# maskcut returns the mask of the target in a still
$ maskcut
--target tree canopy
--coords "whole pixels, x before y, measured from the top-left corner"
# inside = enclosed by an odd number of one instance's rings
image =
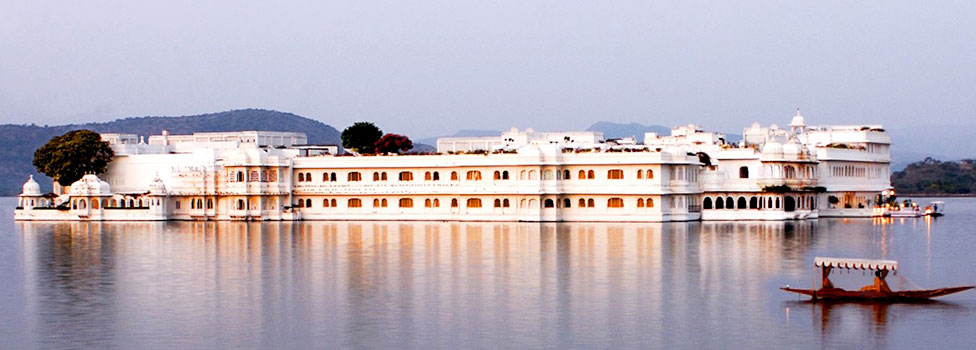
[[[891,176],[891,182],[897,193],[902,194],[967,194],[976,193],[976,160],[966,159],[957,162],[949,161],[945,162],[930,158],[926,158],[925,160],[908,165],[904,170],[895,172]]]
[[[78,180],[88,173],[100,174],[105,171],[114,154],[108,142],[102,141],[99,133],[89,130],[77,130],[68,132],[63,135],[54,137],[34,152],[33,164],[38,171],[54,179],[60,184],[66,186]]]
[[[377,126],[370,122],[357,122],[343,130],[341,134],[342,146],[347,149],[351,149],[362,154],[370,154],[375,153],[375,147],[378,140],[383,136],[383,132]]]
[[[407,136],[396,134],[386,134],[375,143],[375,149],[377,153],[396,153],[405,152],[413,148],[413,143]]]

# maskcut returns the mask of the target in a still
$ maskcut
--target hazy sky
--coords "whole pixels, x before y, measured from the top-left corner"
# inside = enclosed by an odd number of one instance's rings
[[[376,121],[385,131],[405,133],[416,138],[451,133],[460,128],[497,129],[533,127],[539,130],[576,130],[601,120],[671,125],[695,122],[712,129],[736,132],[755,121],[785,125],[799,106],[810,123],[882,123],[891,128],[915,127],[923,123],[976,126],[976,1],[676,1],[657,3],[642,1],[313,1],[305,3],[278,1],[83,1],[1,0],[0,5],[0,123],[58,124],[150,115],[186,115],[252,107],[292,112],[342,128],[358,120]]]

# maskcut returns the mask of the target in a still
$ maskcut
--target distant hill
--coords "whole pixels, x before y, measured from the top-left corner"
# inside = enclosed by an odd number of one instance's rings
[[[340,144],[339,131],[329,125],[293,114],[269,110],[253,109],[244,109],[201,115],[173,117],[137,117],[114,120],[110,122],[49,126],[0,124],[0,195],[16,195],[20,193],[22,184],[27,178],[28,174],[32,174],[45,190],[50,189],[51,180],[45,176],[38,174],[32,163],[34,151],[53,137],[72,130],[87,129],[104,133],[128,133],[146,136],[159,133],[164,129],[169,130],[171,134],[189,134],[195,132],[240,131],[250,130],[303,132],[307,134],[309,143],[318,144]]]
[[[910,164],[904,170],[894,172],[891,177],[891,182],[897,193],[906,194],[924,194],[931,195],[952,194],[956,195],[963,194],[976,194],[976,160],[967,159],[956,162],[943,162],[929,157],[922,161]]]

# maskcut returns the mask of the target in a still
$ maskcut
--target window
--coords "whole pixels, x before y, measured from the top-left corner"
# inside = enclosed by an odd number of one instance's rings
[[[432,206],[432,204],[431,199],[427,198],[429,199],[425,199],[425,205],[424,203],[425,208],[431,208]]]
[[[751,197],[749,203],[749,208],[752,209],[758,209],[758,201],[756,197]]]
[[[623,170],[619,169],[612,169],[608,171],[608,176],[607,174],[608,179],[624,179],[624,175]]]
[[[236,174],[237,182],[242,182],[244,181],[244,177],[243,172],[239,171]],[[301,173],[300,175],[300,179],[302,177]]]
[[[643,179],[643,170],[638,170],[637,173],[637,179]]]
[[[99,201],[97,199],[93,199],[91,205],[92,205],[92,209],[99,209]]]
[[[336,199],[332,199],[330,200],[331,204],[331,207],[337,207],[337,203]]]
[[[643,208],[644,206],[644,199],[640,198],[637,201],[637,205],[635,205],[639,208]]]
[[[703,201],[703,209],[712,209],[712,200],[710,197],[706,197]]]
[[[747,205],[746,199],[743,197],[739,197],[737,201],[737,208],[740,209],[746,209]]]
[[[502,205],[504,208],[508,208],[510,207],[510,203],[509,199],[504,199]]]
[[[347,200],[347,207],[352,208],[358,208],[362,207],[362,204],[361,199],[356,198],[352,198]]]
[[[428,172],[425,172],[424,180],[426,181],[430,181],[432,180],[432,176],[431,172],[427,171]]]
[[[376,207],[380,207],[380,200],[377,198],[373,200],[373,205],[374,209]]]
[[[501,172],[499,171],[494,171],[493,175],[493,179],[496,180],[501,180]]]
[[[433,207],[438,208],[439,206],[439,199],[435,198],[433,201]]]
[[[357,172],[351,172],[347,174],[347,181],[353,182],[357,181],[361,181],[361,173]]]
[[[745,179],[749,178],[749,171],[748,167],[744,166],[743,166],[739,168],[739,178],[741,178]]]
[[[786,166],[784,170],[785,176],[785,178],[790,179],[792,179],[796,178],[796,171],[794,167],[792,166]]]
[[[594,199],[591,198],[587,200],[587,207],[595,207],[595,203]]]
[[[404,208],[412,208],[413,206],[413,200],[410,198],[401,198],[399,201],[399,207]]]
[[[615,197],[613,198],[609,198],[607,203],[607,207],[610,208],[622,208],[624,207],[624,203],[622,198],[619,198]]]
[[[331,172],[333,173],[330,173],[330,180],[331,182],[335,182],[337,181],[337,177],[335,172]]]
[[[457,199],[456,198],[452,198],[451,205],[452,208],[456,208],[459,207],[459,204]]]
[[[555,207],[554,202],[552,199],[546,199],[544,202],[544,207],[547,208],[553,208]]]
[[[246,209],[245,203],[244,200],[240,200],[240,198],[237,202],[237,208],[238,210],[242,210]]]
[[[179,201],[174,201],[175,209],[180,209],[181,207],[181,202]],[[116,205],[116,203],[114,199],[113,198],[112,205],[114,208]]]
[[[381,199],[381,207],[386,207],[388,206],[388,202],[387,199],[383,198],[385,199]]]
[[[568,170],[563,170],[563,179],[568,180],[570,179],[570,171]]]
[[[258,171],[251,171],[249,174],[248,182],[256,182],[260,181],[260,176]]]
[[[509,180],[510,178],[509,172],[507,171],[503,171],[502,174],[502,179],[505,180]]]
[[[553,180],[554,178],[554,172],[551,170],[544,170],[542,174],[542,179],[545,180]]]
[[[457,181],[459,180],[458,173],[456,171],[452,171],[451,174],[451,181]]]
[[[323,199],[323,207],[330,207],[330,201],[327,199]]]
[[[645,207],[648,208],[652,208],[654,207],[654,203],[653,198],[647,198],[645,201]]]
[[[466,207],[471,208],[478,208],[482,207],[481,199],[477,198],[468,198],[466,202]]]
[[[268,181],[272,182],[276,182],[278,181],[277,172],[276,170],[270,170],[268,173]]]
[[[305,180],[304,173],[299,173],[298,176],[298,182],[304,182]]]
[[[589,170],[587,173],[587,179],[595,179],[595,172],[593,170]]]
[[[582,208],[585,207],[586,207],[586,200],[584,198],[580,198],[578,202],[578,206]]]
[[[305,207],[311,208],[312,207],[311,200],[312,199],[306,199],[305,202]]]
[[[413,173],[408,171],[404,171],[399,173],[399,180],[402,181],[413,181]]]
[[[495,208],[499,208],[503,205],[500,203],[502,203],[500,199],[495,199],[494,202],[494,206]],[[496,173],[498,173],[497,171]]]
[[[386,181],[388,180],[386,172],[381,172],[380,175],[380,180],[382,181]]]
[[[329,180],[329,173],[325,172],[322,175],[322,181],[324,182],[328,182]]]
[[[306,171],[305,176],[306,182],[311,182],[312,180],[311,173],[307,172]]]
[[[563,201],[563,207],[568,208],[572,207],[571,206],[571,200],[568,198],[564,198]]]
[[[208,199],[207,202],[207,209],[213,209],[213,199]]]
[[[716,197],[715,202],[715,209],[725,209],[725,201],[720,197]]]
[[[471,171],[467,171],[466,176],[466,180],[480,180],[482,179],[480,171],[473,170]]]
[[[580,170],[578,174],[578,179],[586,179],[586,172],[584,170]]]
[[[437,171],[433,172],[433,181],[439,181],[439,172],[435,172]]]

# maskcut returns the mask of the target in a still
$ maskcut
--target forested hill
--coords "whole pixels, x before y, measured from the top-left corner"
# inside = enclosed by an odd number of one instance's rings
[[[293,114],[269,110],[245,109],[202,115],[171,117],[138,117],[121,119],[109,122],[50,126],[23,125],[5,124],[0,126],[0,195],[18,195],[29,174],[33,174],[44,190],[49,190],[51,182],[49,178],[38,174],[32,163],[34,151],[53,137],[71,130],[87,129],[103,133],[131,133],[145,136],[158,134],[164,129],[169,130],[171,134],[187,134],[195,132],[260,130],[265,131],[284,131],[303,132],[307,134],[309,143],[318,144],[340,144],[339,131],[329,125]]]
[[[927,157],[924,161],[909,164],[904,170],[893,173],[891,177],[892,185],[898,194],[961,195],[976,195],[976,160],[967,159],[956,162],[950,161],[944,162]]]

